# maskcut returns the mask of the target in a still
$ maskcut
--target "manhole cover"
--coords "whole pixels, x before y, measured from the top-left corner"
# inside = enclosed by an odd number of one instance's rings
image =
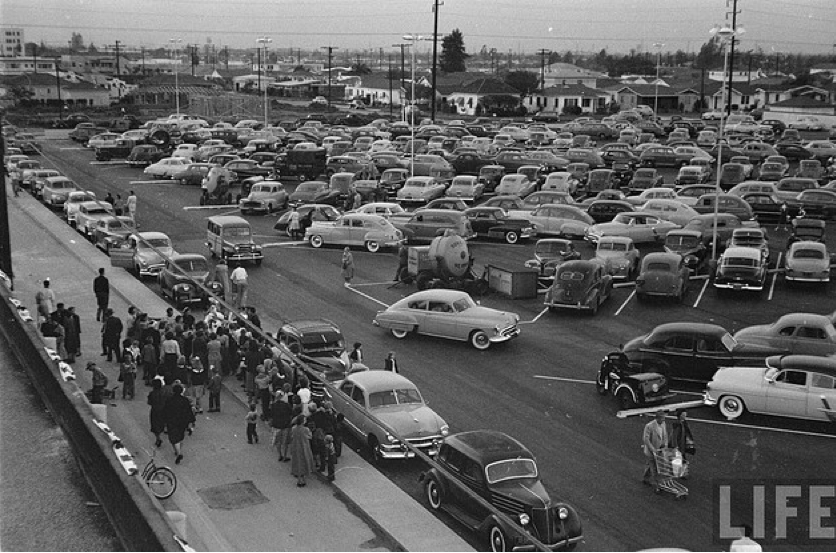
[[[207,505],[213,509],[219,509],[230,510],[243,508],[268,502],[269,500],[260,492],[252,481],[244,481],[198,490],[197,492]]]

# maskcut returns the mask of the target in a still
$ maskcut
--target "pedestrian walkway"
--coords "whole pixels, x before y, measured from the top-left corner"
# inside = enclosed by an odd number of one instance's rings
[[[199,551],[382,551],[399,550],[422,551],[471,551],[470,546],[350,449],[344,448],[334,483],[314,478],[306,488],[297,488],[287,463],[278,463],[276,451],[269,446],[269,424],[259,422],[260,443],[248,446],[245,435],[246,397],[233,377],[225,383],[221,413],[199,413],[195,432],[183,442],[184,461],[175,466],[173,448],[165,441],[157,455],[157,462],[172,467],[179,478],[176,495],[162,503],[166,510],[186,513],[188,524],[186,540]],[[90,376],[84,369],[87,361],[96,361],[114,386],[117,382],[118,366],[100,357],[100,323],[95,322],[96,304],[92,283],[99,267],[105,267],[111,285],[110,305],[124,322],[130,304],[153,317],[161,317],[169,305],[123,269],[111,268],[108,258],[27,193],[18,198],[8,197],[16,297],[34,313],[34,299],[42,281],[49,276],[58,301],[74,307],[81,320],[82,356],[73,364],[81,388],[90,388]],[[145,400],[148,390],[140,378],[135,401],[118,399],[108,406],[108,423],[144,467],[153,444]],[[265,328],[275,328],[275,322],[261,314]]]

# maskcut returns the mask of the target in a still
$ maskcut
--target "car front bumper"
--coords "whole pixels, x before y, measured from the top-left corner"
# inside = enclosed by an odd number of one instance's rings
[[[154,265],[142,266],[140,264],[139,271],[139,275],[143,277],[154,277],[159,275],[162,271],[164,267],[163,263],[158,265]]]
[[[508,327],[499,331],[493,336],[488,339],[492,343],[500,343],[508,341],[520,335],[520,331],[518,326],[514,325],[515,326]]]

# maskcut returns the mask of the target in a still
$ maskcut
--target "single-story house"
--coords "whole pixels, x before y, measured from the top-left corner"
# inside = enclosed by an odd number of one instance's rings
[[[401,88],[401,79],[395,78],[390,80],[387,75],[375,74],[369,74],[345,87],[345,96],[346,100],[359,99],[363,100],[366,105],[403,105],[404,101],[408,98],[408,94]]]
[[[592,88],[582,84],[570,84],[558,86],[552,86],[527,96],[523,101],[523,105],[527,112],[532,113],[541,112],[556,113],[561,114],[566,107],[579,106],[584,114],[591,114],[604,108],[610,99],[610,94],[606,91]]]
[[[29,101],[42,105],[57,105],[59,100],[58,84],[60,81],[60,102],[64,105],[81,107],[106,106],[111,105],[110,92],[106,87],[100,87],[88,82],[73,83],[60,78],[58,82],[53,74],[35,73],[3,78],[7,92],[15,87],[22,87],[29,92]]]
[[[456,113],[460,115],[480,115],[486,110],[497,105],[506,108],[513,108],[518,106],[520,102],[520,96],[518,91],[500,80],[492,78],[481,78],[467,84],[448,94],[446,99],[448,104],[455,108]]]

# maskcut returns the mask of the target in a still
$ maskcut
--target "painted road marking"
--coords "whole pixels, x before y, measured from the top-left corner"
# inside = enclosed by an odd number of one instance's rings
[[[772,300],[774,292],[775,284],[777,280],[777,272],[772,274],[772,282],[770,288],[768,297],[768,301]],[[782,255],[783,252],[779,252],[778,258],[776,262],[776,268],[780,267]]]
[[[173,184],[173,181],[169,180],[156,179],[154,180],[147,180],[129,181],[129,184],[134,185],[166,185]]]
[[[90,165],[126,165],[128,161],[124,160],[111,160],[109,161],[92,161],[91,160]]]
[[[532,324],[537,322],[543,315],[549,311],[549,307],[545,307],[543,310],[530,321],[521,321],[518,323],[519,325],[524,324]]]
[[[352,284],[352,287],[369,286],[381,286],[385,285],[387,286],[398,283],[398,281],[389,281],[370,283],[366,283]]]
[[[635,282],[631,281],[626,281],[628,282],[622,282],[613,284],[612,288],[618,288],[635,287]]]
[[[237,210],[238,206],[234,204],[224,204],[220,205],[214,205],[192,206],[186,206],[182,208],[187,211],[196,210],[203,210],[226,209],[233,209],[233,212]]]
[[[700,302],[703,297],[710,282],[710,280],[706,279],[705,283],[702,288],[694,304],[693,303],[693,308],[697,308]]]
[[[636,293],[635,288],[628,297],[622,304],[619,308],[615,313],[614,316],[618,316],[627,305],[630,301],[635,295]]]
[[[305,245],[307,242],[293,242],[290,241],[286,242],[276,242],[260,244],[262,248],[276,247],[295,246]]]
[[[58,149],[64,151],[69,150],[87,150],[87,148],[83,147],[61,147]]]
[[[359,295],[388,309],[389,305],[371,296],[360,291],[355,289],[353,285],[346,286],[346,288]]]
[[[836,435],[797,430],[783,429],[754,425],[745,424],[728,421],[718,421],[698,418],[689,416],[689,421],[694,421],[721,426],[728,426],[789,434],[836,439]],[[596,384],[595,380],[585,380],[551,376],[539,375],[534,375],[534,378],[546,380],[551,380],[582,384]],[[678,394],[703,395],[693,392],[689,392],[670,390]],[[664,408],[664,405],[660,405],[659,408]]]

